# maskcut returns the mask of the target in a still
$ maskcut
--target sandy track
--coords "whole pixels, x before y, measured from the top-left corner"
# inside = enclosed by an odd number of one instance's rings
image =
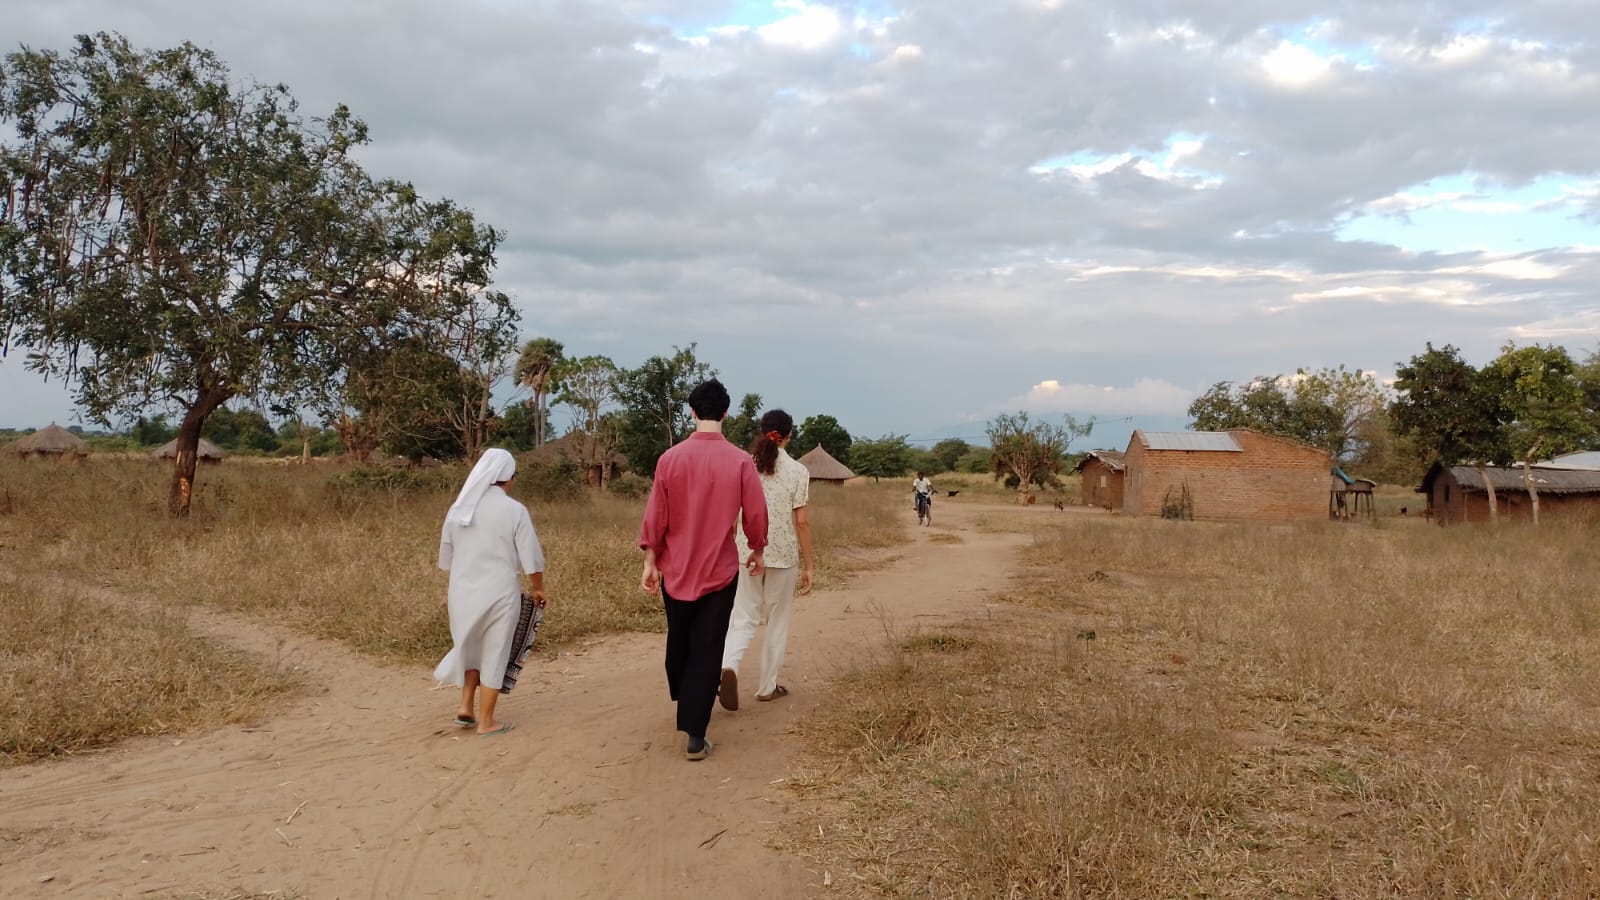
[[[847,589],[802,598],[794,615],[784,681],[795,693],[781,702],[756,703],[747,691],[739,713],[715,712],[710,732],[717,749],[703,764],[684,761],[661,669],[660,635],[618,635],[531,666],[500,710],[519,727],[509,735],[480,738],[449,725],[455,691],[434,691],[427,668],[377,666],[346,648],[247,619],[200,609],[189,614],[192,626],[213,637],[271,659],[293,659],[318,689],[258,728],[225,728],[183,739],[155,738],[129,742],[113,752],[0,772],[0,897],[135,897],[202,890],[294,891],[309,898],[515,897],[520,898],[783,898],[811,896],[823,877],[771,845],[792,799],[782,782],[798,743],[788,726],[815,704],[827,679],[870,658],[887,633],[979,614],[987,592],[1003,585],[1022,536],[979,533],[971,527],[975,504],[941,503],[938,528],[921,530],[888,567],[856,577]],[[760,647],[746,654],[745,685],[753,683]],[[960,535],[961,544],[929,540],[940,532]]]

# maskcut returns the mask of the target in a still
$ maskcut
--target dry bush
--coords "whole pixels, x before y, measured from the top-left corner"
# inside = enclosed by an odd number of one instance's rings
[[[10,498],[0,516],[0,558],[20,567],[64,577],[107,579],[125,591],[181,602],[200,602],[258,615],[389,658],[433,662],[450,647],[445,604],[447,576],[435,566],[440,525],[465,470],[447,468],[416,479],[352,479],[346,466],[329,465],[282,467],[231,462],[202,471],[191,518],[175,522],[164,515],[168,467],[141,460],[96,458],[76,467],[0,460],[0,497]],[[642,556],[636,546],[644,501],[593,492],[572,503],[545,503],[526,497],[548,559],[547,585],[552,603],[540,640],[547,647],[605,632],[661,630],[660,600],[637,589]],[[881,490],[818,490],[811,504],[823,585],[877,559],[875,551],[905,539],[904,527]]]
[[[995,897],[1160,896],[1600,896],[1600,640],[1600,561],[1592,529],[1287,526],[1066,518],[1024,552],[1028,569],[1010,591],[1028,625],[966,632],[972,647],[959,653],[901,649],[884,667],[842,685],[838,700],[803,727],[818,753],[801,774],[809,796],[809,851],[854,895]]]
[[[93,599],[43,581],[12,576],[0,578],[0,767],[101,747],[128,736],[169,733],[196,727],[256,720],[271,708],[274,700],[296,684],[286,672],[208,642],[185,627],[182,615],[168,611],[132,610]]]

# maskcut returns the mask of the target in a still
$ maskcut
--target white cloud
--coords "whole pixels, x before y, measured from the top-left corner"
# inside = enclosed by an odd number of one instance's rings
[[[831,7],[807,3],[802,0],[776,0],[774,7],[792,10],[791,14],[756,29],[760,37],[772,44],[806,50],[816,50],[829,44],[839,37],[843,29],[843,24],[839,13]]]
[[[1338,56],[1327,57],[1318,54],[1310,48],[1284,40],[1261,59],[1261,66],[1272,80],[1292,87],[1302,87],[1312,84],[1327,75],[1334,62],[1343,58]]]
[[[1182,415],[1194,397],[1194,392],[1162,380],[1140,379],[1127,387],[1071,383],[1064,384],[1053,378],[1036,384],[1027,393],[1009,400],[1004,406],[1011,409],[1023,409],[1035,414],[1068,413],[1075,415]]]

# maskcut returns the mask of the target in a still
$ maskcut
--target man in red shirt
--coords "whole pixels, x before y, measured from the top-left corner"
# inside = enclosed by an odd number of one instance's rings
[[[640,587],[649,594],[661,590],[668,624],[665,663],[670,695],[677,704],[677,727],[688,735],[686,754],[689,760],[705,759],[713,747],[705,735],[720,682],[722,655],[736,592],[739,559],[734,540],[735,525],[740,519],[752,552],[745,566],[755,578],[763,573],[768,524],[765,496],[751,456],[722,437],[721,428],[731,400],[722,383],[712,379],[696,387],[688,399],[696,424],[695,433],[660,456],[641,531],[640,546],[646,552]]]

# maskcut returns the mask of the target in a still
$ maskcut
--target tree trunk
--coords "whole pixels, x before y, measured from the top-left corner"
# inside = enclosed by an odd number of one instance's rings
[[[1479,464],[1477,468],[1486,490],[1491,524],[1498,525],[1497,495],[1487,473],[1486,466]]]
[[[1537,455],[1543,443],[1543,438],[1536,440],[1522,460],[1523,476],[1524,485],[1530,499],[1530,511],[1533,525],[1537,526],[1539,522],[1539,496],[1531,475],[1531,462]]]
[[[204,422],[212,412],[228,399],[230,395],[224,392],[203,393],[187,411],[180,425],[175,446],[174,469],[169,496],[169,512],[173,517],[181,518],[189,516],[192,501],[198,458],[198,447]]]

